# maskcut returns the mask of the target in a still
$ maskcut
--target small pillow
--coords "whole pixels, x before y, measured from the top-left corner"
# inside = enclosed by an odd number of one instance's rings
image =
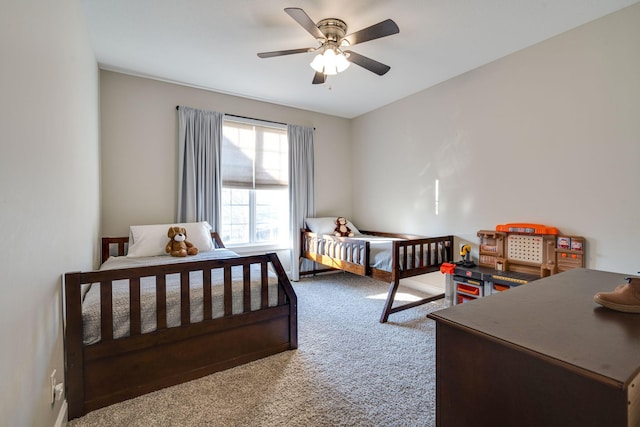
[[[187,239],[201,252],[212,251],[215,247],[211,235],[211,227],[206,221],[194,223],[181,223],[131,226],[130,230],[128,252],[127,257],[144,257],[151,256],[166,255],[165,248],[169,239],[167,234],[170,227],[174,226],[185,227],[187,234]]]
[[[309,230],[314,233],[319,234],[328,234],[333,235],[336,225],[335,221],[336,221],[337,216],[335,217],[307,218],[305,220],[306,225]],[[349,221],[347,219],[347,225],[351,230],[355,234],[361,234],[357,228]]]

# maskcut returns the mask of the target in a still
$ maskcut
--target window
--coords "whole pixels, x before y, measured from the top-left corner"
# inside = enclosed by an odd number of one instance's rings
[[[288,159],[288,142],[286,128],[251,121],[236,122],[225,118],[221,156],[222,162],[222,196],[221,229],[223,241],[231,245],[288,245],[289,233]]]

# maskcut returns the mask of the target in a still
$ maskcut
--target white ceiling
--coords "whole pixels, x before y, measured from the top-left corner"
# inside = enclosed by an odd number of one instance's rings
[[[637,0],[288,0],[82,0],[95,53],[101,68],[163,80],[348,118],[353,118],[590,21],[640,1]],[[314,22],[331,17],[345,20],[349,34],[391,17],[399,25],[400,33],[353,46],[351,50],[391,66],[391,70],[383,77],[352,64],[344,73],[329,78],[325,85],[312,85],[313,70],[308,66],[315,54],[307,53],[264,59],[257,58],[259,52],[319,46],[315,39],[282,10],[286,7],[301,7]]]

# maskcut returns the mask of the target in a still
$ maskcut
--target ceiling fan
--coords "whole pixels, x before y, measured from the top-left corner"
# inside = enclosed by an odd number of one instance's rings
[[[257,53],[258,57],[265,58],[294,54],[312,52],[319,52],[310,65],[316,72],[312,84],[324,84],[328,75],[335,75],[348,67],[349,63],[353,63],[379,75],[384,75],[390,70],[389,66],[352,51],[343,49],[353,45],[399,33],[399,28],[393,20],[388,19],[356,32],[347,35],[347,24],[342,20],[335,18],[322,19],[316,25],[302,8],[286,8],[283,10],[316,39],[321,44],[317,47],[305,48]]]

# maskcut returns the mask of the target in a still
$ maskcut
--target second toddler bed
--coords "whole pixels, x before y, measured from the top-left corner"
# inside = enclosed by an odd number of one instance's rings
[[[390,284],[386,301],[380,319],[381,323],[387,322],[390,314],[428,303],[444,297],[444,293],[439,294],[408,303],[394,306],[395,297],[401,279],[439,271],[441,263],[452,261],[453,236],[428,237],[397,233],[358,230],[351,222],[347,224],[353,233],[353,237],[340,237],[332,234],[336,218],[306,218],[307,229],[301,230],[301,258],[305,258],[330,268],[337,269],[383,281]],[[301,272],[301,275],[313,273],[317,270]]]

